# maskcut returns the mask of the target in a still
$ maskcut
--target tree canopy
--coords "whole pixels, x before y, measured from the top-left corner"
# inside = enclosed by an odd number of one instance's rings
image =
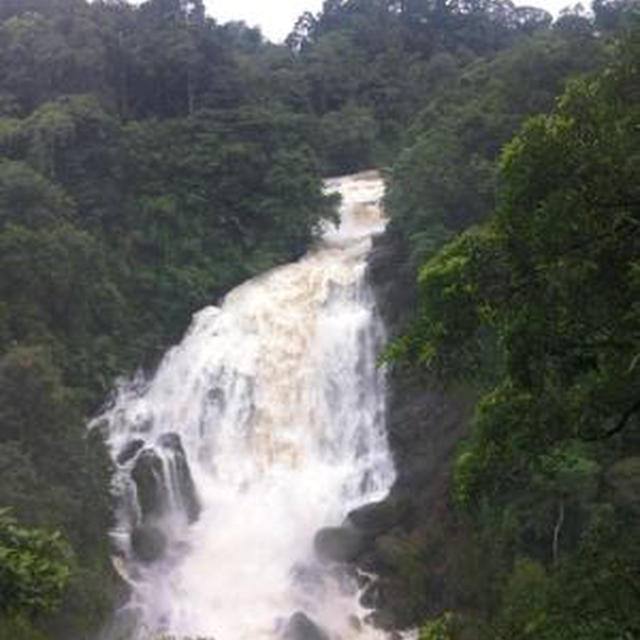
[[[183,333],[194,310],[215,302],[240,281],[302,254],[315,239],[321,219],[332,216],[335,201],[322,192],[322,176],[389,165],[388,205],[393,228],[406,238],[414,266],[419,267],[420,313],[413,330],[393,347],[400,358],[445,380],[468,377],[481,391],[472,438],[456,460],[456,497],[478,516],[483,539],[504,540],[505,569],[485,592],[506,603],[497,621],[508,638],[531,622],[521,604],[536,584],[545,586],[538,602],[550,603],[589,572],[593,579],[557,616],[577,616],[581,598],[596,610],[602,585],[626,585],[628,558],[612,540],[620,535],[619,516],[635,507],[637,395],[640,267],[638,263],[637,33],[633,0],[595,0],[592,14],[568,10],[553,24],[549,13],[503,0],[327,0],[318,14],[303,13],[283,45],[275,45],[244,23],[219,24],[206,15],[202,0],[150,0],[137,4],[107,0],[4,0],[0,5],[0,509],[11,506],[11,515],[0,515],[0,577],[13,591],[0,614],[0,635],[27,640],[89,636],[105,619],[118,593],[106,536],[111,524],[110,465],[99,434],[87,435],[84,424],[119,375],[154,366],[160,354]],[[630,629],[626,594],[605,633]],[[512,531],[514,518],[520,522],[518,543],[495,529]],[[452,617],[431,627],[439,634],[456,625]],[[572,81],[551,113],[570,76],[592,74]],[[581,562],[563,563],[569,548]],[[622,569],[605,573],[606,561]]]
[[[470,437],[459,452],[455,466],[455,499],[487,533],[483,543],[487,559],[500,544],[499,558],[507,564],[492,563],[483,584],[503,584],[502,592],[495,594],[488,623],[491,637],[570,638],[634,637],[640,627],[637,611],[638,515],[605,479],[618,464],[628,469],[638,452],[640,417],[638,278],[640,192],[638,120],[640,116],[638,27],[617,44],[614,62],[600,75],[571,81],[551,114],[531,117],[500,155],[496,206],[484,224],[460,233],[422,266],[418,275],[420,308],[412,330],[393,345],[390,354],[445,381],[466,379],[474,384],[480,394]],[[539,607],[524,604],[542,597]]]

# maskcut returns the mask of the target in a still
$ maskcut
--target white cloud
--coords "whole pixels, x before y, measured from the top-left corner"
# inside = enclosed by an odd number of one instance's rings
[[[303,12],[308,10],[316,13],[322,7],[322,0],[280,0],[273,2],[266,0],[205,0],[208,13],[218,21],[223,23],[232,20],[243,20],[250,26],[260,26],[264,35],[273,41],[280,42],[288,35],[297,19]]]
[[[321,9],[322,0],[280,0],[273,2],[266,0],[205,0],[208,13],[217,20],[222,23],[233,20],[244,20],[249,26],[259,26],[265,36],[275,42],[281,42],[291,30],[297,18],[305,11],[311,11],[315,13]],[[569,5],[573,5],[576,0],[524,0],[515,4],[540,7],[557,16],[561,9]]]

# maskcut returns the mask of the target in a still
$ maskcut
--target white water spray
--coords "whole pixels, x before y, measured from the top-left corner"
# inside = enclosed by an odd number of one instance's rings
[[[234,289],[219,307],[208,307],[197,313],[182,343],[168,352],[152,381],[123,384],[112,407],[95,421],[104,427],[117,468],[115,488],[119,503],[118,523],[113,535],[118,552],[117,565],[133,590],[125,609],[135,621],[133,637],[140,639],[161,635],[202,636],[219,640],[254,640],[283,638],[291,615],[300,610],[333,638],[379,639],[386,636],[361,622],[367,613],[358,602],[358,585],[340,569],[323,564],[314,554],[313,536],[321,527],[339,525],[351,509],[384,497],[395,477],[384,429],[384,377],[375,360],[384,336],[364,274],[372,236],[385,228],[380,205],[384,185],[376,173],[327,180],[327,189],[342,194],[341,224],[327,225],[321,244],[298,262],[275,269]]]

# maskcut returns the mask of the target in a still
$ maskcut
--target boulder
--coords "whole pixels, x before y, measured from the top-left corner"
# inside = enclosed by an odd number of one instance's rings
[[[143,448],[145,444],[144,440],[140,439],[135,439],[128,442],[124,446],[117,455],[116,460],[117,464],[121,466],[125,464],[135,457],[138,452]]]
[[[199,516],[201,508],[184,449],[180,437],[177,433],[170,432],[162,435],[158,440],[158,445],[164,449],[170,455],[170,461],[174,466],[174,480],[177,485],[173,488],[180,497],[186,515],[189,522],[194,522]]]
[[[156,526],[148,524],[144,524],[133,529],[131,536],[131,547],[137,558],[144,563],[148,564],[160,558],[165,552],[167,545],[167,540],[166,536],[161,529]]]
[[[411,505],[407,500],[403,500],[399,498],[394,498],[390,497],[382,501],[367,504],[352,511],[348,515],[348,520],[357,529],[367,536],[377,536],[388,531],[408,516],[411,509]]]
[[[314,540],[314,546],[316,551],[321,558],[337,562],[350,562],[356,559],[366,548],[367,541],[361,532],[350,526],[343,526],[341,527],[329,527],[319,530],[316,534]]]
[[[283,640],[330,640],[329,634],[322,629],[305,614],[302,612],[297,612],[292,615],[287,624],[282,636]]]
[[[158,445],[164,448],[172,451],[178,455],[185,455],[184,451],[179,434],[172,432],[168,432],[161,435],[157,440]]]
[[[384,594],[380,581],[372,581],[364,590],[360,598],[360,604],[367,609],[375,609],[381,607],[384,602]]]
[[[402,636],[397,633],[393,633],[392,630],[394,626],[394,618],[392,613],[383,609],[379,610],[373,611],[365,616],[364,620],[367,624],[380,629],[383,629],[388,632],[392,632],[390,636],[390,640],[401,640]]]
[[[151,448],[145,448],[139,453],[132,471],[131,475],[136,485],[138,502],[144,521],[150,517],[163,515],[168,503],[168,495],[165,482],[163,461],[157,453]]]

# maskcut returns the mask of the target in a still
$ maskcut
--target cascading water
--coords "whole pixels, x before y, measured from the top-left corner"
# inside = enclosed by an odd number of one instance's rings
[[[153,379],[122,384],[110,409],[93,422],[104,428],[117,469],[114,484],[119,506],[118,523],[113,535],[117,551],[116,564],[133,591],[120,616],[134,621],[132,638],[144,639],[161,635],[214,637],[218,640],[252,640],[301,637],[309,619],[334,638],[376,639],[385,635],[361,622],[366,613],[359,604],[357,582],[340,568],[318,558],[312,541],[319,528],[340,524],[352,508],[383,498],[395,477],[384,428],[384,375],[375,362],[384,335],[364,273],[372,236],[385,228],[380,205],[384,185],[376,173],[327,180],[327,189],[342,194],[340,225],[327,224],[321,244],[296,263],[280,267],[247,282],[227,295],[221,307],[208,307],[197,313],[182,343],[168,352]]]

